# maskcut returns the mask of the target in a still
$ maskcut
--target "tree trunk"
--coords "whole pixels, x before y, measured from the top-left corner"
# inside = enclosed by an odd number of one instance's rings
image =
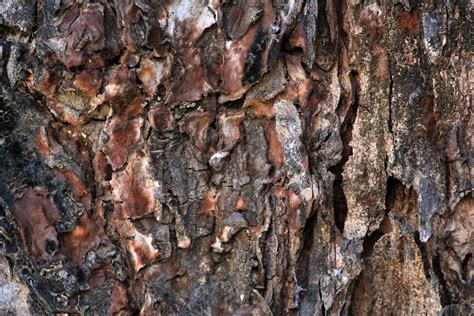
[[[0,314],[15,314],[164,315],[297,315],[468,315],[473,305],[474,240],[472,76],[472,1],[248,0],[0,0]]]

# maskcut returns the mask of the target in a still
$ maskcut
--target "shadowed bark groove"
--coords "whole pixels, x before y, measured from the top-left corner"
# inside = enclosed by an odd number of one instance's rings
[[[37,315],[60,313],[94,315],[301,315],[469,314],[472,304],[474,265],[472,254],[474,219],[471,98],[472,4],[468,0],[451,1],[191,0],[42,0],[4,0],[0,2],[0,314]]]
[[[358,96],[360,89],[359,74],[355,71],[350,71],[349,76],[351,87],[351,100],[349,108],[346,113],[343,123],[342,123],[340,132],[342,141],[342,158],[338,164],[329,169],[335,176],[333,183],[333,205],[335,217],[335,223],[340,232],[343,232],[344,227],[344,223],[346,219],[348,208],[346,199],[342,185],[342,172],[345,164],[352,154],[352,147],[349,145],[352,140],[352,132],[354,123],[357,117],[357,113],[359,105],[359,96]]]

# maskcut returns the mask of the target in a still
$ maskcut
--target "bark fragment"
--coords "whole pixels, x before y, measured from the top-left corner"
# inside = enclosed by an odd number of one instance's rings
[[[18,314],[78,313],[93,314],[302,314],[467,313],[472,303],[472,122],[470,94],[472,5],[466,1],[451,2],[326,0],[256,1],[174,0],[54,1],[4,0],[0,5],[0,287],[0,301],[6,314],[15,309]]]

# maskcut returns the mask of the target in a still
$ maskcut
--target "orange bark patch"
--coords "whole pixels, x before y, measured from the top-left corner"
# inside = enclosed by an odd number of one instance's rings
[[[194,144],[202,154],[206,151],[207,143],[207,136],[209,127],[213,120],[213,115],[208,112],[204,112],[200,113],[196,112],[189,115],[186,119],[185,127],[185,132],[189,135]]]
[[[130,159],[126,169],[119,172],[114,172],[111,182],[113,189],[112,197],[115,202],[115,216],[118,218],[138,218],[156,211],[160,211],[160,206],[154,196],[154,192],[155,188],[154,181],[149,170],[149,155],[134,154]]]
[[[155,60],[148,58],[142,59],[142,62],[138,74],[139,80],[143,83],[144,91],[150,96],[154,95],[157,91],[158,86],[162,83],[163,80],[167,78],[170,74],[171,70],[171,64],[169,60]]]
[[[147,98],[143,95],[138,95],[133,98],[131,102],[127,104],[124,110],[120,110],[120,115],[125,118],[134,118],[143,114],[143,105]]]
[[[148,120],[153,129],[157,130],[161,132],[164,132],[173,130],[175,123],[175,121],[169,109],[162,107],[161,107],[150,110],[148,114]]]
[[[266,136],[268,147],[268,158],[276,170],[283,168],[283,150],[282,145],[278,137],[275,124],[274,122],[268,121],[266,124],[267,127],[266,132]]]
[[[73,86],[81,92],[81,93],[89,98],[96,96],[99,91],[102,82],[101,75],[100,71],[96,70],[91,71],[83,72],[76,75],[73,82]]]
[[[82,263],[87,252],[96,246],[100,242],[101,228],[89,217],[88,213],[83,213],[79,219],[76,227],[70,232],[60,236],[61,244],[60,254],[65,256],[72,261],[78,263]]]
[[[123,65],[112,67],[108,76],[106,84],[104,86],[104,92],[107,98],[110,98],[122,95],[132,89],[132,84],[136,81],[136,76],[135,72],[129,69]]]
[[[118,117],[113,119],[109,127],[111,137],[104,150],[107,156],[107,158],[113,169],[116,170],[122,167],[128,159],[129,151],[139,142],[141,135],[141,127],[143,123],[143,118],[138,118],[127,120]]]
[[[121,283],[117,282],[113,285],[110,297],[110,306],[108,311],[108,315],[114,315],[118,313],[123,309],[127,307],[128,303],[128,301],[127,292],[125,288]]]
[[[54,94],[56,90],[58,81],[48,69],[44,68],[41,75],[40,79],[36,87],[36,89],[42,93],[44,95],[51,98]]]
[[[215,189],[210,189],[202,201],[200,205],[198,210],[198,214],[207,215],[214,215],[216,210],[217,210],[217,202],[220,195]]]
[[[59,221],[60,217],[59,212],[48,193],[46,188],[35,187],[35,188],[28,187],[20,198],[15,201],[12,213],[20,228],[21,236],[30,256],[34,260],[48,258],[54,255],[59,245],[56,231],[54,225]]]
[[[256,35],[258,26],[253,26],[248,30],[246,34],[237,41],[233,41],[229,48],[226,51],[224,55],[224,61],[221,72],[222,78],[222,83],[221,88],[226,94],[219,97],[219,102],[222,103],[240,98],[244,93],[248,91],[249,87],[242,87],[242,80],[244,73],[244,65],[248,50],[252,43]]]
[[[89,192],[75,172],[68,170],[62,170],[55,168],[54,171],[66,180],[69,185],[73,190],[75,199],[83,204],[87,209],[91,209],[92,197]]]
[[[47,106],[54,114],[60,118],[60,120],[68,123],[74,126],[77,126],[82,124],[82,120],[80,112],[63,104],[50,100],[47,101]]]
[[[386,53],[383,49],[380,50],[382,50],[378,56],[377,71],[376,69],[377,77],[380,79],[387,79],[389,76],[389,62],[388,57]]]
[[[301,63],[301,57],[287,54],[285,57],[286,64],[290,81],[287,89],[280,95],[278,99],[283,99],[288,100],[293,102],[298,101],[303,108],[307,105],[310,93],[312,89],[313,82],[307,75]]]
[[[398,19],[400,28],[403,32],[413,34],[419,33],[421,30],[421,23],[418,10],[416,8],[407,13],[404,9],[402,13],[401,12],[401,17]]]
[[[170,105],[185,101],[191,102],[199,100],[203,94],[205,95],[211,88],[209,84],[207,83],[205,73],[202,64],[200,54],[198,49],[192,49],[190,48],[185,51],[185,54],[182,59],[187,61],[187,65],[184,69],[184,74],[181,80],[177,80],[173,86],[171,91],[167,98],[167,101]]]
[[[288,190],[287,195],[289,207],[288,213],[289,221],[289,226],[290,230],[295,231],[299,231],[302,227],[301,218],[300,220],[302,209],[301,210],[302,203],[301,198],[297,194],[290,190]]]
[[[46,135],[46,132],[42,129],[36,134],[35,139],[35,143],[38,150],[43,157],[46,157],[50,155],[50,145]]]
[[[263,117],[264,118],[273,118],[275,114],[273,110],[273,102],[261,102],[257,100],[253,99],[246,99],[243,105],[243,108],[249,108],[252,110],[252,114],[256,116],[255,117],[259,118]]]
[[[291,48],[301,48],[306,55],[307,51],[307,48],[304,31],[302,22],[299,22],[296,26],[289,39],[289,43]]]
[[[153,243],[152,245],[153,240],[152,236],[142,233],[136,229],[132,222],[128,220],[122,221],[117,220],[116,223],[118,231],[122,238],[126,240],[126,246],[133,264],[135,272],[137,272],[142,268],[147,265],[153,262],[159,255],[158,250],[154,248]]]
[[[245,210],[247,207],[247,202],[245,198],[243,197],[239,197],[236,203],[235,209],[238,210]]]
[[[245,114],[242,110],[237,112],[225,112],[219,116],[219,122],[221,134],[220,136],[223,143],[223,147],[226,147],[230,145],[234,144],[239,140],[241,135],[240,130],[240,123],[244,120]]]

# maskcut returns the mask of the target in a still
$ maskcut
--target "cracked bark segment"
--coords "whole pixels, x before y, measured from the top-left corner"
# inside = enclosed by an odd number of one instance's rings
[[[441,269],[446,272],[444,278],[449,289],[450,301],[460,304],[466,303],[469,304],[470,302],[468,293],[472,292],[474,272],[474,262],[472,256],[472,246],[474,242],[473,232],[474,220],[474,214],[473,210],[474,204],[474,199],[470,196],[465,196],[456,206],[450,216],[443,221],[443,233],[439,236],[442,240],[440,243],[440,261]]]
[[[46,36],[40,44],[52,53],[54,59],[62,63],[68,68],[83,65],[96,68],[103,65],[103,61],[100,54],[95,54],[106,48],[105,32],[104,25],[104,7],[99,3],[80,5],[70,3],[64,5],[61,9],[60,15],[55,17],[57,19],[55,25],[56,27],[49,36],[47,35],[49,25],[45,24],[42,35]]]
[[[101,86],[102,80],[102,76],[101,71],[97,70],[92,70],[90,71],[86,71],[76,74],[72,82],[71,86],[76,89],[80,91],[80,92],[91,100],[98,94]]]
[[[220,114],[218,118],[220,129],[220,138],[221,144],[220,146],[224,147],[234,146],[238,142],[241,137],[240,126],[242,122],[245,118],[245,112],[241,111],[227,111]]]
[[[233,2],[225,3],[221,8],[222,16],[220,20],[221,27],[229,39],[234,40],[240,38],[247,32],[251,24],[255,23],[263,14],[263,1],[252,0],[247,3],[239,2]]]
[[[434,67],[432,80],[434,97],[433,101],[434,105],[433,113],[444,113],[437,117],[436,126],[439,135],[444,141],[444,149],[447,155],[449,182],[447,186],[447,196],[450,209],[454,209],[455,205],[467,194],[471,193],[472,181],[466,175],[472,172],[472,156],[469,152],[472,141],[472,115],[469,114],[471,106],[462,91],[468,91],[469,73],[472,69],[472,64],[468,59],[468,51],[472,49],[472,43],[466,45],[466,49],[463,49],[463,44],[455,40],[459,38],[466,38],[468,30],[467,21],[458,18],[447,23],[446,41],[457,44],[447,45],[443,48],[443,55],[447,58],[441,58]],[[451,17],[458,17],[468,13],[469,9],[462,5],[446,5],[446,14]],[[446,99],[449,94],[450,101]]]
[[[169,12],[168,20],[167,31],[171,38],[175,38],[179,40],[187,37],[190,43],[186,44],[188,47],[196,41],[205,29],[209,28],[211,26],[216,22],[214,13],[212,10],[212,4],[207,6],[207,1],[190,2],[181,0],[173,0],[168,8]],[[184,45],[185,43],[181,42],[177,42],[178,45]]]
[[[468,313],[472,289],[471,212],[472,179],[470,81],[471,7],[466,0],[452,2],[325,0],[269,1],[197,0],[31,1],[4,0],[0,10],[0,254],[0,270],[6,260],[10,276],[4,279],[9,290],[5,304],[9,309],[17,300],[12,295],[21,283],[29,288],[17,297],[34,314],[76,313],[95,314],[335,314],[399,312],[434,313]]]
[[[445,162],[440,153],[443,149],[439,146],[438,119],[432,93],[432,84],[428,81],[419,79],[420,74],[429,72],[428,61],[422,51],[422,40],[419,32],[413,36],[399,31],[394,33],[394,37],[388,40],[392,41],[396,38],[404,40],[409,46],[410,54],[415,58],[409,63],[399,60],[406,57],[407,52],[393,48],[394,61],[392,63],[392,81],[393,79],[391,110],[391,130],[393,134],[393,148],[389,154],[389,172],[405,183],[413,185],[418,192],[419,212],[419,228],[422,241],[428,240],[432,233],[432,218],[435,213],[441,213],[445,211],[447,206],[446,195],[446,184]],[[413,19],[420,19],[416,15]],[[411,129],[415,133],[408,133]],[[423,155],[418,154],[421,150]]]
[[[162,207],[155,197],[159,184],[155,181],[151,175],[152,171],[151,162],[148,155],[142,152],[139,152],[131,156],[125,169],[114,173],[110,182],[112,189],[112,198],[115,202],[114,215],[118,219],[137,218],[156,212],[158,217]]]
[[[377,256],[376,249],[382,239],[388,237],[390,241],[390,247],[399,249],[400,263],[410,271],[405,274],[410,274],[417,270],[423,269],[424,278],[416,277],[419,281],[415,281],[413,285],[415,290],[420,291],[426,284],[430,287],[424,290],[425,294],[423,298],[429,301],[436,300],[431,305],[433,310],[425,306],[418,306],[417,302],[409,301],[408,308],[417,309],[427,309],[429,313],[436,313],[440,311],[438,304],[445,305],[445,285],[443,275],[439,273],[439,263],[435,254],[429,251],[430,244],[423,243],[420,239],[420,233],[417,229],[419,213],[418,212],[418,194],[413,188],[409,188],[405,186],[399,181],[393,178],[389,178],[387,184],[387,196],[386,203],[387,211],[379,229],[375,231],[371,236],[364,241],[364,250],[363,254],[364,258],[368,257]],[[407,291],[402,289],[403,283],[395,281],[392,288],[396,291],[401,291],[400,296],[406,295]],[[416,260],[410,266],[406,263],[411,261]],[[390,256],[388,260],[392,260]]]
[[[241,213],[234,212],[224,219],[222,229],[218,233],[216,240],[213,244],[212,247],[214,251],[221,253],[223,252],[222,243],[226,243],[230,242],[231,238],[241,230],[248,227],[248,223],[244,218]]]
[[[92,219],[88,213],[85,213],[78,219],[77,226],[70,232],[60,235],[61,246],[59,250],[59,255],[66,257],[79,264],[83,263],[88,252],[98,246],[102,239],[106,239],[102,227],[100,227],[101,222],[99,217]]]
[[[420,313],[437,314],[441,308],[441,304],[435,284],[430,284],[425,275],[423,259],[413,236],[404,234],[403,229],[396,221],[386,218],[381,225],[384,233],[374,244],[371,254],[366,258],[367,268],[363,270],[355,286],[353,300],[351,306],[351,312],[355,314],[363,314],[371,312],[380,315],[389,311],[396,313]],[[393,298],[404,301],[403,305],[394,302]],[[372,296],[374,300],[367,299]]]
[[[301,136],[302,138],[302,128],[300,119],[296,107],[290,102],[283,100],[275,103],[274,107],[277,133],[284,150],[283,154],[285,165],[287,172],[290,177],[296,176],[297,177],[302,175],[304,166],[303,167]]]
[[[208,143],[208,134],[210,126],[214,119],[212,113],[206,112],[202,112],[200,113],[192,113],[186,117],[186,122],[184,128],[186,133],[188,134],[192,141],[194,145],[198,150],[201,155],[207,151]]]
[[[110,131],[110,139],[105,146],[104,151],[110,164],[114,170],[120,169],[127,162],[131,149],[141,140],[141,129],[143,122],[143,118],[136,118],[128,120],[120,118],[117,118],[112,120],[108,128]]]
[[[171,57],[164,60],[160,60],[156,61],[149,58],[141,60],[140,68],[138,72],[138,78],[143,82],[145,92],[150,96],[152,96],[156,94],[159,85],[170,75],[171,69]]]
[[[131,221],[127,219],[128,220],[122,221],[117,221],[116,223],[118,231],[122,238],[126,239],[126,246],[135,272],[137,272],[141,269],[154,261],[160,254],[153,244],[153,238],[150,234],[146,234],[141,232],[135,228]]]
[[[283,60],[279,60],[274,71],[272,71],[265,75],[260,83],[253,87],[246,95],[246,99],[255,99],[261,101],[267,101],[273,98],[285,90],[287,82],[286,77],[286,72]]]
[[[268,65],[272,63],[271,57],[271,50],[275,43],[275,39],[279,37],[276,33],[279,27],[272,28],[272,24],[276,13],[273,7],[265,0],[263,7],[263,16],[258,24],[253,25],[242,37],[237,40],[229,41],[226,44],[223,67],[221,68],[222,80],[221,90],[223,93],[219,98],[219,102],[222,103],[235,100],[240,98],[249,90],[250,86],[261,80],[263,76],[268,70]]]
[[[315,58],[315,51],[316,31],[317,27],[316,24],[317,17],[321,15],[319,15],[318,1],[311,0],[305,3],[301,20],[297,23],[295,28],[291,35],[289,41],[289,45],[294,48],[302,48],[304,55],[302,59],[305,64],[309,67],[312,68]]]
[[[354,54],[371,54],[371,59],[367,62],[359,62],[357,71],[349,73],[350,91],[350,107],[346,113],[345,122],[349,119],[349,123],[341,128],[343,140],[350,147],[343,173],[343,188],[347,202],[348,213],[344,225],[344,236],[349,239],[361,238],[378,227],[384,207],[385,189],[379,185],[379,181],[386,182],[385,159],[385,136],[386,128],[384,122],[388,116],[389,98],[389,82],[379,81],[389,79],[388,51],[384,46],[386,40],[383,36],[384,28],[384,8],[376,4],[370,4],[362,7],[359,13],[363,22],[360,26],[371,35],[367,43],[360,45],[360,51]],[[358,36],[354,36],[359,40]]]

